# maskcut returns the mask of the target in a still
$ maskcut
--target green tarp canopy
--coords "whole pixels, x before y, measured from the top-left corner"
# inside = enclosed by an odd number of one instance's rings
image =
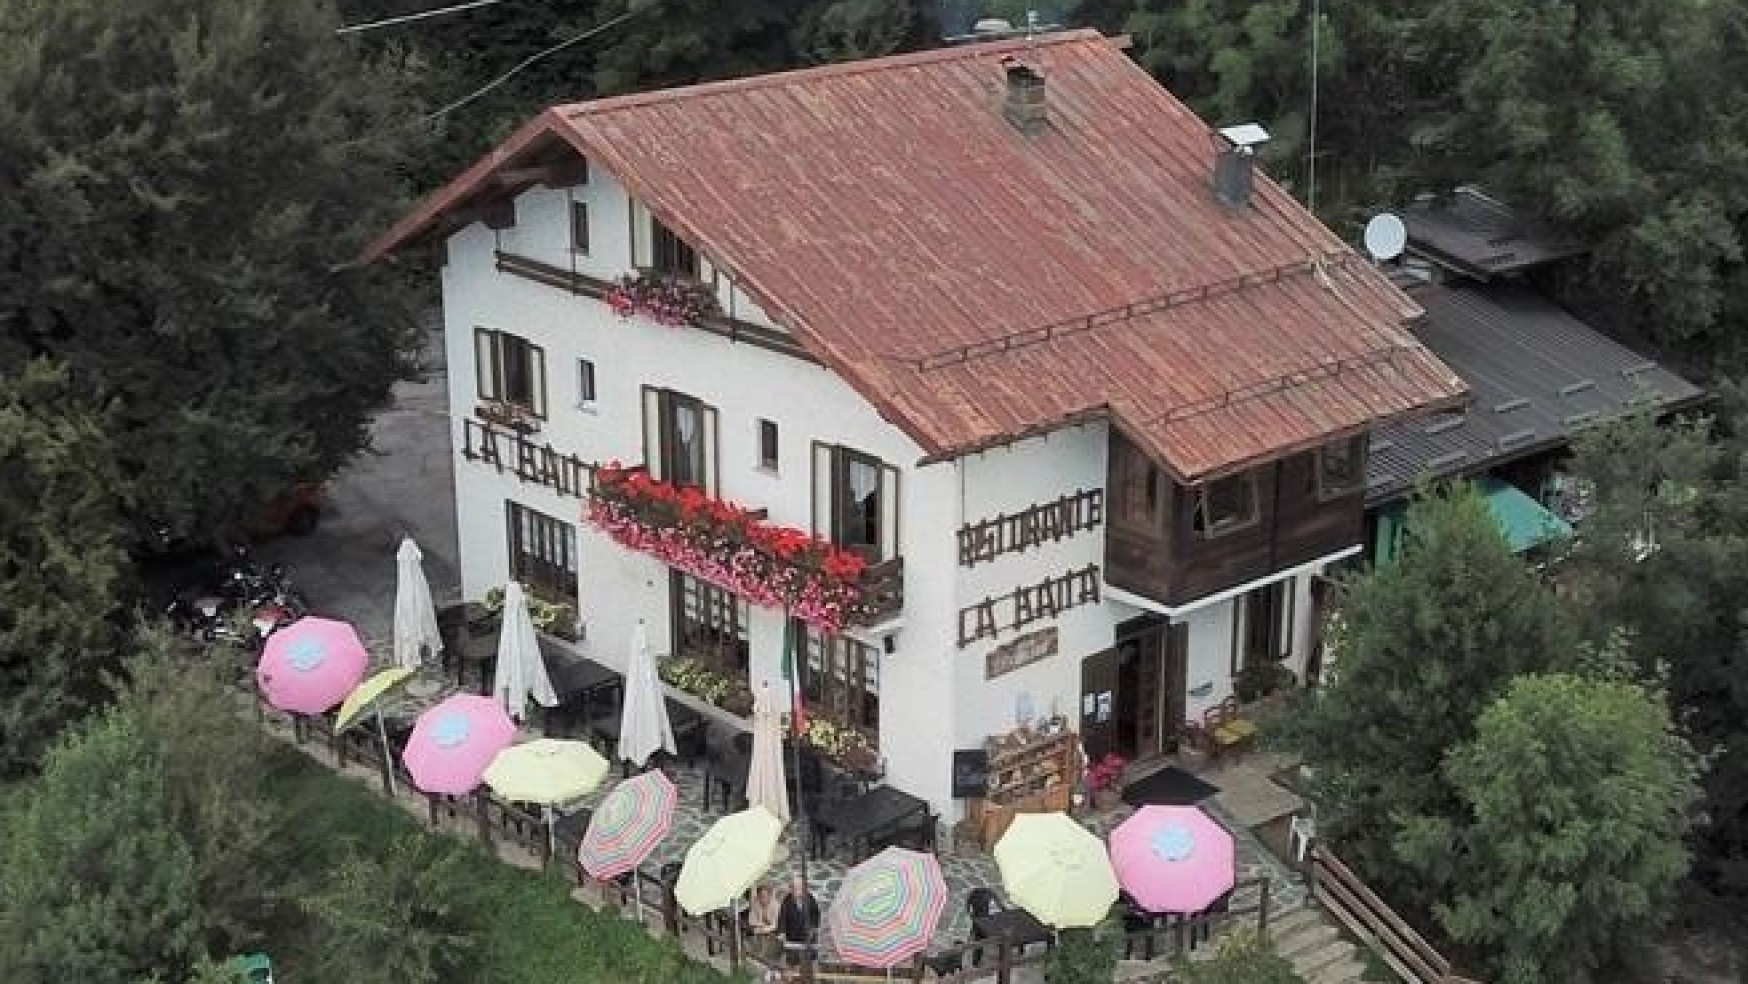
[[[1571,536],[1572,526],[1518,488],[1492,477],[1483,477],[1474,481],[1512,550],[1520,553],[1540,545]],[[1389,562],[1396,554],[1400,540],[1406,529],[1407,501],[1398,501],[1379,512],[1374,562],[1380,564]]]

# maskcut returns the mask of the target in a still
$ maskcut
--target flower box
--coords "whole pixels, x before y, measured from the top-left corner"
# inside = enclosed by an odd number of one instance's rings
[[[666,278],[650,273],[622,277],[607,293],[605,299],[610,308],[623,319],[639,313],[660,324],[672,327],[696,326],[705,318],[717,312],[718,304],[714,292],[704,285],[678,279]]]
[[[768,523],[751,511],[705,494],[702,490],[652,479],[643,468],[625,468],[612,461],[598,470],[585,518],[624,547],[651,555],[675,568],[734,593],[759,606],[789,610],[800,620],[825,632],[834,632],[867,614],[861,581],[866,564],[861,558],[798,529]]]
[[[540,420],[527,409],[519,405],[501,400],[487,400],[477,405],[474,412],[476,418],[489,424],[495,424],[526,435],[540,430]]]

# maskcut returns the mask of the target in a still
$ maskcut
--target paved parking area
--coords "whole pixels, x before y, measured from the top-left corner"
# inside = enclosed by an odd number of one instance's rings
[[[424,379],[396,386],[393,405],[378,414],[372,425],[372,447],[333,480],[320,526],[308,538],[284,537],[260,547],[262,559],[282,562],[317,612],[330,613],[354,622],[368,641],[388,640],[392,633],[396,551],[404,533],[415,537],[424,555],[424,568],[438,606],[460,598],[450,433],[447,417],[447,374],[442,359],[441,335],[432,335],[424,360]]]

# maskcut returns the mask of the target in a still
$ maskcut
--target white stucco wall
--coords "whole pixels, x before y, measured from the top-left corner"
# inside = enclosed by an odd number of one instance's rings
[[[950,561],[955,567],[958,600],[947,644],[954,650],[954,676],[962,696],[953,737],[957,747],[979,747],[987,736],[1013,730],[1022,694],[1028,697],[1037,716],[1061,713],[1077,728],[1082,658],[1111,646],[1113,621],[1104,603],[1076,606],[1053,620],[1036,621],[1016,631],[1010,628],[1011,605],[997,606],[1000,635],[957,649],[958,609],[1103,562],[1104,529],[1102,525],[1020,552],[1008,552],[969,568],[958,565],[956,544]],[[1017,513],[1077,491],[1103,488],[1108,435],[1104,422],[1095,422],[959,459],[959,496],[965,523],[975,523]],[[986,680],[986,657],[990,650],[1028,633],[1054,626],[1059,631],[1057,655]]]

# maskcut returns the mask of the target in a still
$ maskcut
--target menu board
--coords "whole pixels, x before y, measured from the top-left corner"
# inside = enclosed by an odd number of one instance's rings
[[[982,798],[987,794],[989,781],[988,773],[989,757],[985,748],[955,750],[953,754],[952,797],[956,799]]]

